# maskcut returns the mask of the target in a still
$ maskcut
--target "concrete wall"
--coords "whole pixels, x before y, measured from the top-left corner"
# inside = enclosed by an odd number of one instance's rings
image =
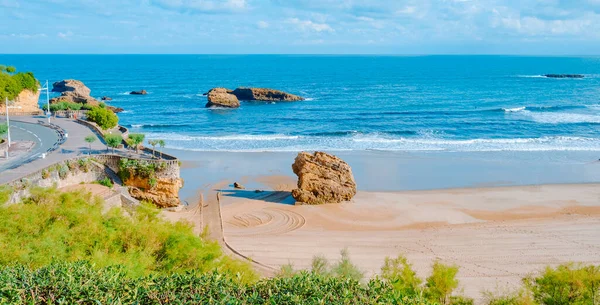
[[[56,163],[37,172],[31,174],[7,184],[14,190],[8,203],[18,203],[21,199],[30,195],[30,187],[34,186],[45,187],[50,187],[55,186],[58,188],[85,183],[91,183],[109,177],[104,167],[100,164],[89,161],[87,167],[87,171],[79,165],[79,160],[86,158],[81,157],[67,160]],[[61,173],[65,173],[61,178]]]

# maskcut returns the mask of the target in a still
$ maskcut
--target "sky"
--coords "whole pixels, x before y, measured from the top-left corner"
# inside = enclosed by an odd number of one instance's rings
[[[600,55],[600,0],[150,0],[0,0],[0,53],[62,53],[113,53],[256,54],[469,54]]]

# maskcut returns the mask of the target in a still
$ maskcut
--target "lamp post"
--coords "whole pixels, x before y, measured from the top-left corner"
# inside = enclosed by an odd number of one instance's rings
[[[9,116],[9,110],[8,99],[6,96],[5,102],[6,112],[7,130],[7,136],[8,146],[10,149],[11,143],[10,127]]]
[[[47,80],[44,87],[40,89],[43,90],[45,89],[46,92],[47,108],[46,116],[48,117],[48,123],[50,123],[51,115],[50,105],[49,100],[49,85],[48,80]]]

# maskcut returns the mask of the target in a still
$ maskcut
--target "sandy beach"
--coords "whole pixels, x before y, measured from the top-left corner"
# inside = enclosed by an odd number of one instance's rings
[[[338,259],[341,249],[348,249],[352,260],[369,277],[378,274],[386,256],[406,255],[422,278],[427,276],[435,259],[460,266],[459,278],[462,292],[480,301],[483,291],[501,291],[518,286],[523,277],[546,266],[569,262],[600,264],[600,187],[598,173],[599,164],[591,153],[527,154],[511,158],[499,153],[461,155],[457,154],[386,154],[375,152],[337,153],[353,167],[359,191],[351,202],[318,206],[296,206],[289,192],[295,187],[296,179],[290,168],[295,153],[237,153],[185,152],[177,154],[183,159],[182,176],[187,180],[181,193],[186,194],[189,212],[181,211],[180,215],[200,226],[195,205],[201,197],[214,203],[217,192],[221,192],[221,206],[223,237],[228,245],[243,255],[274,269],[290,263],[297,269],[309,268],[314,255],[323,255],[332,261]],[[233,190],[233,181],[246,185],[247,190]],[[170,219],[178,219],[179,215],[170,215]]]

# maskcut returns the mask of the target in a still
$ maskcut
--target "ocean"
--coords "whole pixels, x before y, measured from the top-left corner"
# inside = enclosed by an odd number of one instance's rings
[[[600,151],[600,57],[438,56],[337,56],[283,55],[0,55],[0,64],[13,65],[20,71],[32,71],[39,80],[52,82],[71,78],[83,81],[91,90],[94,97],[111,96],[110,105],[125,108],[120,115],[120,123],[135,132],[145,133],[148,139],[165,139],[168,148],[198,151],[288,151],[311,150],[343,151],[372,150],[378,151],[463,152],[496,151]],[[214,87],[236,88],[242,86],[274,88],[305,97],[306,101],[269,103],[244,101],[239,109],[207,109],[204,93]],[[549,73],[574,73],[586,75],[584,79],[552,79],[541,76]],[[146,89],[149,94],[144,96],[128,95],[129,91]]]

